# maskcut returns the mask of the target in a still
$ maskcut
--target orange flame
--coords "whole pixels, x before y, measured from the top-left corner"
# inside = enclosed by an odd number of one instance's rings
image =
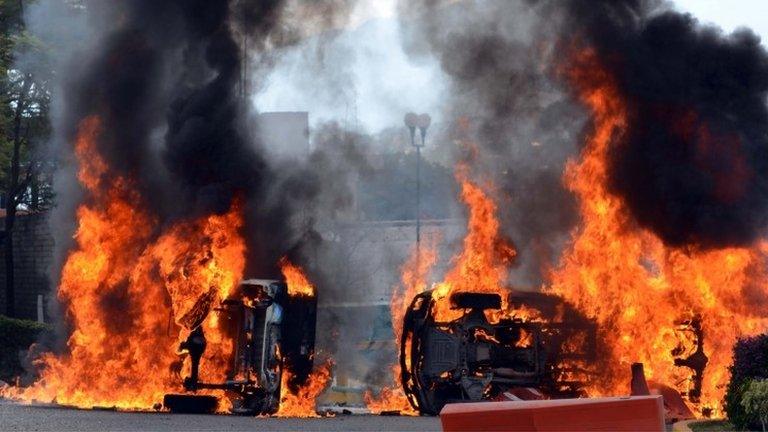
[[[432,236],[425,236],[425,245],[421,248],[414,247],[408,259],[401,269],[401,285],[394,287],[390,302],[390,310],[394,336],[395,347],[399,347],[403,329],[403,319],[413,297],[427,289],[427,278],[431,269],[437,261],[437,238]],[[368,409],[373,413],[380,413],[384,411],[397,411],[401,414],[408,415],[418,415],[410,404],[400,384],[401,370],[399,361],[390,366],[393,378],[391,386],[382,387],[379,395],[375,396],[369,391],[364,394],[364,400]],[[409,351],[406,351],[406,363],[410,363]]]
[[[397,412],[401,415],[415,416],[419,413],[411,406],[400,385],[394,385],[396,386],[382,387],[378,395],[374,396],[370,391],[366,391],[363,396],[364,401],[369,411],[374,414],[378,414],[390,411]],[[393,374],[397,374],[396,380],[400,380],[399,373],[400,369],[399,364],[392,367]]]
[[[299,387],[296,392],[291,392],[289,386],[292,374],[287,368],[283,370],[281,381],[281,399],[277,417],[319,417],[316,411],[316,399],[326,388],[331,378],[332,362],[329,360],[318,366],[316,365],[305,384]]]
[[[423,247],[419,248],[414,247],[411,252],[410,256],[401,269],[401,286],[395,287],[390,302],[391,317],[395,339],[398,343],[401,338],[403,329],[403,318],[414,296],[428,289],[428,276],[438,257],[437,250],[437,238],[433,236],[425,236],[425,241]],[[396,378],[399,380],[399,370]]]
[[[281,271],[288,287],[288,292],[290,296],[296,296],[315,297],[315,289],[313,285],[309,280],[301,267],[293,264],[284,256],[280,261]]]
[[[578,162],[569,161],[565,176],[566,184],[579,198],[582,223],[574,233],[572,242],[564,254],[560,266],[553,271],[550,291],[561,296],[598,322],[601,337],[609,351],[592,390],[596,394],[622,394],[628,391],[630,363],[643,362],[647,378],[676,388],[685,394],[693,388],[692,370],[674,365],[673,349],[686,356],[694,350],[690,338],[680,332],[679,322],[699,315],[706,339],[704,345],[709,361],[705,369],[701,401],[696,407],[700,413],[709,411],[716,416],[722,414],[722,399],[729,376],[728,369],[732,346],[738,337],[765,331],[768,321],[743,298],[748,294],[765,297],[766,293],[766,247],[733,248],[711,251],[683,250],[666,247],[654,234],[635,227],[622,200],[607,191],[607,157],[627,124],[627,110],[613,78],[603,69],[594,52],[588,50],[576,55],[568,74],[584,104],[590,109],[594,124]]]
[[[451,309],[450,296],[457,292],[496,293],[502,296],[502,310],[508,309],[506,283],[510,267],[516,255],[515,247],[500,234],[500,224],[497,218],[497,206],[485,190],[469,179],[469,168],[465,165],[460,165],[456,170],[456,179],[461,185],[461,198],[469,210],[467,225],[467,232],[464,238],[461,252],[452,258],[452,266],[442,282],[437,283],[434,287],[433,298],[435,302],[434,317],[436,321],[447,322],[460,318],[465,312],[459,309]],[[489,183],[485,189],[493,189],[493,185]]]
[[[208,342],[208,348],[201,372],[201,378],[223,376],[226,371],[225,361],[232,349],[231,343],[218,328],[214,314],[206,315],[211,306],[227,296],[243,276],[245,244],[239,232],[242,222],[240,206],[234,205],[227,214],[178,222],[168,227],[159,227],[158,222],[143,209],[141,197],[129,178],[114,175],[96,147],[101,128],[99,118],[94,116],[82,120],[74,148],[80,163],[78,178],[88,193],[86,203],[77,210],[78,227],[74,237],[76,244],[63,266],[58,293],[72,327],[67,353],[60,356],[47,354],[38,360],[41,371],[41,378],[28,389],[12,389],[5,395],[28,401],[35,400],[84,407],[104,406],[125,409],[149,409],[162,400],[164,393],[180,390],[180,361],[175,352],[186,331],[180,326],[196,314],[202,319]]]

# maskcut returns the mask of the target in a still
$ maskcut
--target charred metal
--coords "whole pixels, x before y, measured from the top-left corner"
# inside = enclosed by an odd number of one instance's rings
[[[573,365],[593,363],[595,359],[596,327],[594,323],[583,318],[556,298],[538,293],[513,293],[509,298],[510,305],[524,305],[535,308],[545,316],[562,316],[568,320],[528,321],[517,318],[503,318],[492,324],[485,312],[501,309],[502,302],[499,294],[457,293],[450,298],[452,308],[465,311],[460,318],[450,322],[438,322],[433,313],[433,291],[425,291],[414,298],[405,316],[404,329],[400,344],[401,381],[410,403],[423,414],[436,415],[447,402],[492,400],[515,388],[536,388],[549,397],[577,397],[585,395],[584,389],[589,377],[586,369]]]
[[[191,365],[191,374],[183,379],[183,394],[167,394],[164,399],[164,406],[172,412],[214,412],[219,404],[215,397],[197,394],[199,390],[214,389],[225,390],[232,404],[231,413],[245,415],[273,414],[278,411],[281,391],[296,389],[281,389],[282,374],[285,369],[291,370],[291,379],[288,383],[289,387],[298,387],[305,383],[311,372],[313,365],[317,300],[315,296],[289,296],[286,282],[252,279],[241,282],[236,293],[210,312],[218,315],[218,321],[233,342],[234,346],[227,375],[222,382],[202,382],[199,377],[200,363],[206,348],[206,340],[201,324],[204,314],[185,341],[179,345],[179,354],[188,357]]]

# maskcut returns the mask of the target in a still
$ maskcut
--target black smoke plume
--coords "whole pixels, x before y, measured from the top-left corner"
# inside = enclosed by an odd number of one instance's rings
[[[114,30],[107,34],[104,45],[79,67],[81,71],[65,89],[65,103],[68,107],[70,133],[74,132],[82,119],[90,115],[99,115],[104,133],[99,142],[99,149],[117,175],[125,175],[136,181],[147,202],[143,203],[160,216],[169,217],[172,213],[189,214],[193,208],[204,214],[224,210],[237,192],[247,194],[258,182],[263,163],[248,143],[240,125],[243,104],[238,95],[241,61],[240,50],[230,29],[230,1],[173,1],[159,2],[135,0],[107,8],[96,3],[87,6],[89,13],[116,22]],[[161,153],[157,149],[157,130],[166,130]],[[218,202],[208,202],[213,195],[219,195]]]
[[[139,195],[136,204],[159,222],[158,228],[178,220],[226,212],[236,200],[244,207],[248,263],[247,273],[267,277],[280,276],[276,264],[285,251],[301,249],[313,236],[312,227],[298,227],[290,221],[299,210],[313,203],[324,190],[311,166],[298,166],[295,173],[268,160],[250,112],[249,90],[263,86],[259,80],[280,48],[297,42],[306,35],[305,25],[321,31],[324,25],[340,25],[354,3],[348,0],[336,0],[324,6],[302,5],[280,0],[173,0],[167,1],[133,0],[122,2],[85,1],[83,10],[100,41],[88,44],[68,61],[62,76],[62,104],[66,108],[57,122],[57,131],[68,155],[79,125],[87,116],[98,115],[102,127],[97,149],[111,167],[108,176],[130,178]],[[71,215],[82,197],[70,190],[60,194],[60,208]],[[74,175],[70,172],[58,177],[61,185]],[[296,186],[281,193],[278,189],[287,182]]]
[[[610,190],[623,198],[638,223],[654,232],[668,245],[702,248],[748,245],[764,232],[768,216],[768,54],[755,34],[747,28],[727,35],[717,28],[702,25],[690,15],[677,12],[658,2],[614,1],[569,2],[565,33],[584,43],[578,49],[594,49],[603,66],[615,80],[628,112],[627,127],[615,140],[609,162]],[[552,7],[562,7],[562,2],[553,2]]]
[[[183,185],[183,202],[193,203],[203,211],[226,211],[237,194],[249,195],[261,184],[265,163],[248,144],[240,124],[244,102],[238,92],[241,82],[241,51],[233,36],[228,18],[229,1],[180,2],[179,7],[183,12],[184,27],[188,29],[183,63],[186,67],[179,79],[175,97],[170,106],[167,118],[168,125],[163,159],[176,181]],[[210,70],[204,74],[203,67]],[[268,15],[272,10],[264,10]]]

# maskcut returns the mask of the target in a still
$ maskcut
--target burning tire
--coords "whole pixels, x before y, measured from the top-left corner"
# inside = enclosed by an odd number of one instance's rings
[[[401,382],[411,405],[423,414],[437,415],[445,404],[451,402],[467,402],[493,399],[514,388],[534,388],[551,397],[573,397],[582,395],[582,389],[588,378],[588,371],[579,367],[595,355],[595,324],[581,318],[571,310],[561,315],[573,318],[565,323],[540,318],[555,314],[566,307],[556,299],[539,293],[517,293],[508,300],[510,305],[523,304],[538,311],[539,318],[524,320],[503,315],[501,297],[497,294],[455,293],[450,299],[453,309],[464,311],[460,318],[449,322],[442,322],[434,316],[435,303],[432,290],[416,295],[406,313],[400,347]]]
[[[163,406],[171,412],[174,413],[199,414],[212,414],[216,412],[218,408],[218,398],[214,396],[182,394],[165,394],[163,401]]]

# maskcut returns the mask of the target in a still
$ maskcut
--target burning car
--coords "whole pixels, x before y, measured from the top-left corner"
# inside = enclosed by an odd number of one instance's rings
[[[549,397],[575,397],[583,395],[583,390],[589,379],[587,367],[595,357],[596,329],[594,323],[580,317],[577,313],[555,297],[537,293],[512,292],[509,297],[507,308],[502,308],[501,294],[457,292],[450,295],[451,309],[464,311],[458,319],[445,322],[436,317],[434,289],[416,295],[406,313],[400,347],[401,383],[411,405],[423,414],[437,415],[446,403],[452,402],[489,400],[515,388],[534,388]],[[506,309],[528,308],[527,319],[506,313]]]
[[[196,393],[202,390],[224,390],[231,403],[231,413],[245,415],[274,414],[279,410],[282,375],[286,369],[291,371],[291,384],[301,385],[309,377],[313,365],[317,300],[315,295],[291,295],[285,282],[274,280],[249,279],[241,282],[237,291],[208,312],[216,315],[227,336],[231,338],[233,347],[227,374],[221,382],[202,382],[199,377],[201,361],[207,345],[202,323],[209,314],[198,312],[206,310],[204,299],[184,318],[191,323],[192,330],[179,348],[180,355],[190,360],[190,373],[182,380],[185,393],[165,395],[163,405],[172,412],[215,412],[219,404],[217,396]]]

